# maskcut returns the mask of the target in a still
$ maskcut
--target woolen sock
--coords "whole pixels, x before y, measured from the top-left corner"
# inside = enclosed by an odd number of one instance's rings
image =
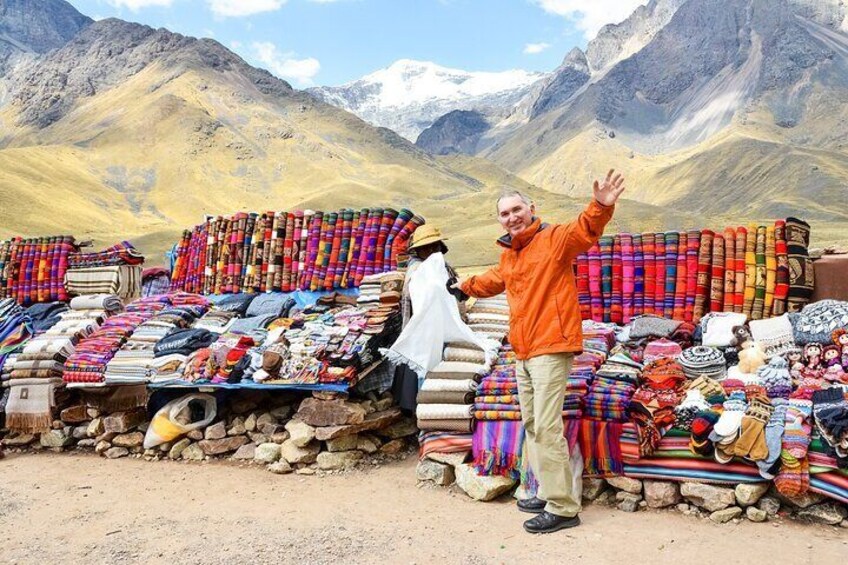
[[[780,470],[774,480],[775,485],[778,491],[785,496],[799,496],[804,494],[808,491],[810,483],[809,470],[809,463],[806,458],[799,461],[793,466],[785,464],[781,465]]]
[[[754,398],[750,403],[743,418],[741,426],[741,434],[734,446],[734,455],[742,457],[746,457],[753,461],[758,461],[766,459],[770,455],[765,436],[765,428],[772,414],[774,409],[767,399],[759,398]]]
[[[806,458],[808,447],[810,442],[812,427],[810,423],[810,417],[812,410],[812,402],[802,399],[793,398],[788,401],[782,445],[783,450],[787,451],[794,458],[799,460]]]
[[[746,397],[744,391],[734,391],[723,405],[723,411],[719,419],[712,430],[719,436],[726,438],[731,436],[735,437],[740,429],[747,405],[745,401]]]
[[[780,458],[782,447],[782,439],[785,423],[785,417],[787,406],[786,401],[782,399],[776,399],[773,401],[774,409],[764,431],[765,435],[766,444],[768,448],[768,456],[763,460],[757,461],[757,465],[761,476],[769,480],[773,479],[775,475],[772,470]]]

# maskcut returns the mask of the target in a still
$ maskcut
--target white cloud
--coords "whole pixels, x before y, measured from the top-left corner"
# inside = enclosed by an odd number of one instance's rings
[[[242,47],[242,43],[238,41],[234,40],[230,42],[230,45],[231,49],[236,50],[240,49]]]
[[[541,42],[539,43],[529,43],[524,46],[523,53],[526,54],[538,54],[546,50],[552,46],[549,43]]]
[[[143,8],[154,6],[167,7],[172,4],[173,0],[108,0],[106,2],[116,8],[123,8],[125,7],[135,12]]]
[[[576,26],[582,31],[587,39],[591,39],[595,37],[600,28],[607,24],[614,23],[619,23],[627,18],[638,6],[646,4],[647,0],[593,0],[589,3],[585,0],[532,0],[544,10],[549,13],[565,17],[575,22]]]
[[[274,11],[278,10],[288,0],[207,0],[208,5],[214,14],[219,17],[241,17],[253,15],[258,13]]]
[[[320,70],[320,62],[314,58],[295,58],[295,52],[280,52],[272,42],[253,42],[252,47],[255,55],[255,59],[263,65],[271,72],[279,77],[293,80],[299,86],[309,86],[313,84],[313,79]]]

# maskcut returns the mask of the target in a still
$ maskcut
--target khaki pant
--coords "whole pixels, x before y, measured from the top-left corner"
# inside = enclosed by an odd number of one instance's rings
[[[538,356],[524,361],[518,360],[516,374],[523,421],[526,433],[525,446],[531,467],[539,483],[538,498],[547,501],[546,511],[560,516],[571,517],[577,515],[581,510],[580,500],[576,500],[572,491],[573,479],[569,463],[569,455],[567,443],[564,437],[562,411],[566,386],[573,359],[571,352]]]

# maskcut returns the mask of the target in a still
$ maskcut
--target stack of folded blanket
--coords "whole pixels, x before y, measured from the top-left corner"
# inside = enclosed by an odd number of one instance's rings
[[[108,318],[95,330],[78,344],[74,352],[64,364],[63,378],[66,383],[80,383],[95,384],[103,382],[107,364],[111,361],[114,355],[140,325],[171,304],[170,298],[165,294],[153,297],[141,298],[128,305],[125,312]]]
[[[509,331],[509,308],[505,294],[490,298],[478,300],[468,309],[467,322],[472,331],[499,342],[503,341]]]
[[[86,253],[71,253],[68,258],[68,269],[65,275],[65,283],[68,293],[80,295],[103,293],[116,294],[124,300],[131,300],[141,296],[143,256],[128,242],[122,242],[100,252]]]
[[[417,399],[417,416],[419,429],[464,432],[471,432],[473,421],[472,417],[474,394],[482,377],[489,370],[485,364],[468,361],[443,361],[428,373],[420,388]]]
[[[137,327],[128,340],[107,364],[104,377],[107,384],[133,384],[146,382],[151,378],[152,365],[156,356],[156,350],[176,351],[190,344],[198,344],[182,356],[182,364],[176,366],[157,364],[157,376],[161,379],[163,375],[158,375],[158,369],[163,369],[168,378],[174,378],[181,373],[187,354],[201,347],[209,346],[214,340],[216,336],[207,330],[199,329],[186,329],[207,310],[208,301],[203,297],[195,294],[197,303],[192,303],[192,299],[183,293],[169,297],[173,306],[165,308]],[[170,360],[180,360],[174,357]]]

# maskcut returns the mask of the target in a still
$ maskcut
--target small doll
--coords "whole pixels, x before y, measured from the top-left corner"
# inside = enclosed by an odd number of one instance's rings
[[[825,379],[832,382],[836,382],[840,381],[845,372],[842,366],[840,356],[840,349],[835,345],[829,345],[824,347],[823,352],[823,363],[825,367],[825,371],[824,375]]]
[[[833,331],[832,338],[836,347],[840,350],[841,364],[844,370],[848,371],[848,330],[840,328],[840,329]]]
[[[793,348],[786,353],[785,356],[791,375],[798,379],[803,368],[804,370],[803,354],[801,350],[797,348]]]
[[[760,366],[765,365],[766,361],[765,356],[760,346],[755,342],[746,326],[736,326],[732,328],[733,337],[731,344],[737,348],[739,361],[738,366],[739,371],[746,374],[754,374]]]
[[[809,343],[804,348],[804,354],[805,366],[801,371],[803,378],[818,379],[823,377],[825,368],[822,363],[822,359],[823,347],[817,343]]]

